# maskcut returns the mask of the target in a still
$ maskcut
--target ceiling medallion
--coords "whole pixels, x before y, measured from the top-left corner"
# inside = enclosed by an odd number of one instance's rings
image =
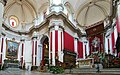
[[[9,21],[11,27],[17,27],[18,25],[18,18],[15,16],[10,16]]]

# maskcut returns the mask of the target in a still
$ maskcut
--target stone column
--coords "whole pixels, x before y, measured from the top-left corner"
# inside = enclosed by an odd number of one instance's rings
[[[36,66],[37,60],[37,48],[38,50],[37,46],[38,48],[37,43],[37,33],[38,32],[34,31],[32,39],[32,65],[35,66]]]
[[[1,18],[0,23],[0,35],[1,35],[2,23],[3,19],[4,7],[5,6],[7,1],[5,0],[0,0],[0,20]]]
[[[63,42],[63,21],[60,19],[55,20],[57,19],[51,19],[50,22],[49,26],[50,32],[50,39],[49,48],[50,46],[49,51],[49,57],[50,63],[49,61],[50,64],[55,66],[55,64],[56,66],[58,61],[63,62],[63,48],[64,50],[63,45],[64,47]]]
[[[25,60],[24,55],[25,44],[23,43],[25,43],[25,39],[22,38],[20,41],[21,41],[21,58],[20,59],[21,63],[20,63],[23,68],[25,62],[23,61]]]
[[[75,36],[74,43],[74,51],[77,55],[76,60],[78,57],[78,38],[79,37]],[[76,32],[76,34],[77,34],[77,33]]]

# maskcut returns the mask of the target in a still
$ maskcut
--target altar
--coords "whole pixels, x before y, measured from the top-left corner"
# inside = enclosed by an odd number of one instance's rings
[[[77,59],[77,68],[93,68],[94,62],[94,58],[89,58],[85,59]]]

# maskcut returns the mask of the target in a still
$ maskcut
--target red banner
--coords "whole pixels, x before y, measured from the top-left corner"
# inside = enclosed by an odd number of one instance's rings
[[[79,41],[78,42],[78,58],[83,58],[83,43]]]
[[[112,40],[111,38],[112,42],[112,48],[114,54],[115,51],[115,43],[114,32],[112,32]]]
[[[64,49],[66,50],[70,50],[68,51],[74,52],[74,37],[71,36],[71,35],[66,32],[64,32]]]

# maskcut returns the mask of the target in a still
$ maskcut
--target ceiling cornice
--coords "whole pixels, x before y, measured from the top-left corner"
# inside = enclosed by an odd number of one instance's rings
[[[30,35],[31,34],[35,31],[38,30],[46,25],[47,22],[49,26],[49,22],[51,18],[62,18],[64,22],[66,22],[68,26],[69,24],[69,26],[72,30],[76,32],[77,30],[78,32],[78,27],[77,29],[74,25],[67,17],[63,12],[55,13],[57,12],[53,12],[49,14],[49,16],[48,14],[46,18],[42,23],[35,27],[36,26],[32,26],[29,30],[29,31],[22,32],[20,31],[16,31],[7,26],[4,22],[2,26],[6,29],[4,30],[10,31],[14,33],[18,33],[16,34],[20,35],[24,34],[25,35]],[[79,32],[80,32],[80,31],[79,30]]]

